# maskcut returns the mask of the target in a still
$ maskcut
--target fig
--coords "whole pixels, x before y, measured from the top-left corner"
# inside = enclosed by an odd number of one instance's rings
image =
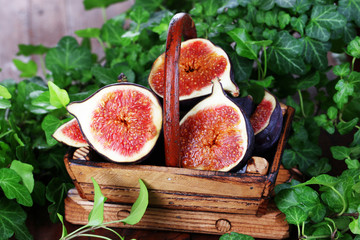
[[[229,59],[225,51],[208,40],[199,38],[195,38],[190,40],[182,41],[181,46],[179,64],[179,101],[183,102],[190,99],[196,99],[211,94],[212,82],[215,78],[220,78],[224,90],[229,91],[234,96],[239,96],[239,88],[232,80],[231,67]],[[163,98],[165,89],[164,88],[165,81],[164,77],[165,65],[165,54],[161,54],[154,62],[148,78],[149,87],[159,96]]]
[[[80,148],[81,147],[85,147],[89,146],[81,131],[78,122],[75,118],[74,118],[69,121],[63,124],[53,133],[52,137],[58,141],[69,146]]]
[[[233,100],[245,113],[248,118],[250,118],[251,114],[253,113],[255,109],[255,105],[253,101],[253,99],[251,95],[250,95],[243,97],[238,97],[230,99]]]
[[[202,170],[223,171],[228,171],[237,169],[243,166],[251,155],[254,141],[254,134],[249,120],[241,109],[227,96],[222,87],[218,79],[213,80],[213,87],[211,95],[207,97],[194,106],[180,121],[180,159],[182,167]]]
[[[250,121],[254,131],[255,137],[255,151],[260,153],[265,152],[272,148],[278,140],[282,130],[283,116],[281,108],[279,102],[275,96],[269,92],[265,90],[264,96],[260,103],[256,107],[254,113],[250,116]]]
[[[67,109],[78,121],[82,132],[90,145],[95,151],[109,160],[120,163],[133,163],[141,161],[145,159],[154,147],[160,134],[162,126],[162,108],[157,97],[153,92],[146,88],[136,84],[123,82],[105,86],[83,101],[73,102],[68,105]]]

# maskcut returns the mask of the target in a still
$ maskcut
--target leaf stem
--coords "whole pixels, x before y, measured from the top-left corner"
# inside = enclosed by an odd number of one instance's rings
[[[46,78],[46,69],[45,64],[44,57],[42,54],[40,57],[40,67],[41,67],[44,78]]]
[[[115,230],[105,226],[103,226],[103,228],[114,233],[116,235],[122,240],[124,240],[124,238],[117,232]]]
[[[23,147],[24,146],[26,145],[23,143],[23,142],[15,132],[14,137],[16,141],[17,141],[19,145]]]
[[[300,89],[298,89],[298,92],[300,104],[301,111],[304,118],[306,118],[306,115],[304,109],[303,99],[302,94]]]
[[[87,225],[85,225],[77,229],[69,234],[64,238],[62,239],[71,239],[77,236],[77,234],[80,234],[85,232],[89,230],[88,228],[90,227]]]
[[[12,128],[11,130],[7,130],[9,131],[3,133],[0,135],[0,139],[9,134],[13,132]]]
[[[265,79],[267,72],[267,58],[266,47],[263,47],[264,61],[264,66],[262,80]]]
[[[104,23],[107,21],[107,17],[106,8],[104,7],[101,8],[102,14],[102,15]]]
[[[357,58],[353,57],[352,62],[352,71],[354,71],[354,67],[356,59]]]
[[[92,237],[104,239],[108,240],[112,240],[113,239],[104,236],[92,234],[83,234],[79,235],[79,238],[81,236],[86,237]]]
[[[104,52],[105,52],[106,48],[104,44],[104,43],[100,37],[96,37],[96,38],[98,41]]]
[[[343,206],[343,208],[341,212],[336,215],[341,216],[346,210],[347,206],[346,202],[344,198],[339,191],[336,190],[333,186],[329,186],[340,198],[342,202]]]
[[[301,237],[301,233],[300,224],[297,224],[298,236],[299,240]]]

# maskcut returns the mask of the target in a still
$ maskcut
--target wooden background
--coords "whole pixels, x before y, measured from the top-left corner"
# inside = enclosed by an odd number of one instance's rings
[[[83,4],[83,0],[0,0],[0,67],[2,70],[0,73],[0,81],[9,78],[19,80],[19,72],[11,61],[14,57],[26,62],[30,59],[22,56],[16,56],[18,49],[18,44],[30,44],[37,45],[41,44],[48,47],[53,47],[63,36],[68,35],[75,36],[74,31],[90,27],[100,27],[103,23],[103,17],[100,9],[85,10]],[[113,5],[107,9],[107,15],[109,19],[127,10],[132,5],[135,0],[127,0],[123,2]],[[99,45],[94,40],[93,51],[98,54],[102,52]],[[38,62],[35,56],[34,60]]]

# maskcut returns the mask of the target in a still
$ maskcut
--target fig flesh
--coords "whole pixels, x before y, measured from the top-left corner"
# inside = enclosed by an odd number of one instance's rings
[[[283,121],[283,116],[281,108],[279,102],[276,97],[266,90],[264,96],[261,102],[257,105],[255,110],[250,119],[251,124],[254,130],[255,138],[255,151],[260,153],[265,152],[274,146],[278,139],[281,134]]]
[[[254,136],[251,125],[248,119],[241,109],[227,96],[218,80],[213,80],[213,89],[211,95],[201,101],[196,105],[184,116],[180,122],[180,157],[182,167],[202,170],[223,171],[228,171],[239,168],[244,165],[251,154],[253,148]]]
[[[77,118],[81,129],[90,146],[101,155],[112,161],[123,163],[134,163],[142,160],[150,153],[158,139],[162,126],[162,109],[159,101],[156,96],[148,89],[139,85],[130,83],[116,83],[102,88],[92,95],[83,101],[70,103],[67,107],[68,111]]]
[[[208,40],[199,38],[182,41],[181,45],[179,65],[179,100],[182,101],[192,99],[211,94],[212,82],[215,78],[220,78],[223,88],[234,96],[239,96],[239,89],[236,84],[232,81],[230,61],[225,51]],[[153,64],[148,80],[150,88],[158,95],[162,98],[164,95],[164,87],[165,81],[164,77],[165,65],[165,54],[162,54],[157,58]]]
[[[53,133],[52,137],[58,141],[69,146],[80,148],[81,147],[85,147],[89,146],[81,131],[78,122],[74,117],[73,119],[63,124]]]

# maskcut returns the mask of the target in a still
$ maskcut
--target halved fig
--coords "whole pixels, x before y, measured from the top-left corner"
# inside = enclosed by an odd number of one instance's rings
[[[148,89],[139,85],[130,83],[116,83],[102,88],[85,100],[78,102],[72,102],[67,106],[67,110],[76,117],[79,123],[81,130],[92,148],[109,160],[122,163],[133,163],[143,160],[152,150],[159,136],[162,126],[162,108],[155,94]]]
[[[66,145],[79,148],[88,146],[88,144],[81,131],[78,122],[74,117],[73,119],[63,124],[53,133],[52,137],[58,141],[58,142],[66,144]]]
[[[225,51],[208,40],[199,38],[196,38],[181,42],[181,47],[179,65],[179,100],[182,101],[192,99],[210,94],[212,87],[212,80],[220,77],[223,88],[234,96],[239,96],[239,87],[232,81],[230,61]],[[161,54],[153,64],[148,80],[150,88],[158,95],[162,98],[164,95],[164,86],[165,82],[164,77],[165,54]]]
[[[254,136],[250,122],[242,110],[227,96],[218,80],[214,80],[212,94],[197,104],[184,116],[180,122],[180,157],[182,167],[202,170],[227,171],[234,170],[244,165],[251,154],[253,148]]]
[[[276,97],[266,90],[264,96],[262,100],[257,106],[253,114],[251,115],[250,120],[252,126],[254,130],[255,138],[255,148],[254,146],[256,152],[264,152],[272,148],[277,141],[280,135],[282,130],[283,116],[281,108],[279,102]]]

